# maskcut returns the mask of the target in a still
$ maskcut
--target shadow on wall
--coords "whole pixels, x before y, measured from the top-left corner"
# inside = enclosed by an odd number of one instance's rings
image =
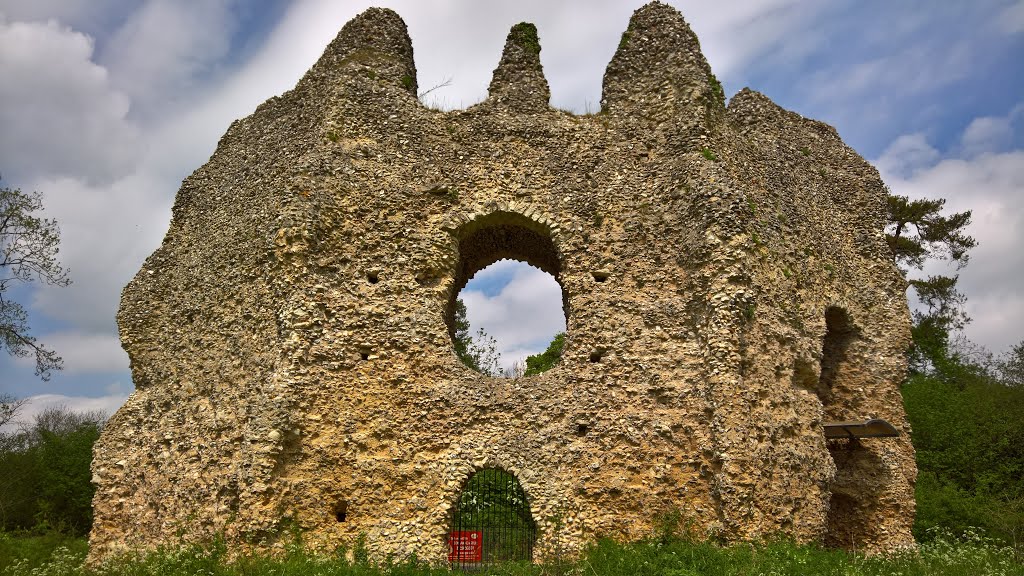
[[[871,449],[856,438],[828,440],[828,447],[836,468],[836,474],[829,488],[831,493],[824,542],[825,546],[849,549],[863,549],[865,543],[874,540],[880,511],[879,505],[886,489],[893,481],[889,472],[876,451]],[[821,367],[816,392],[823,405],[826,422],[863,421],[869,415],[852,413],[870,383],[864,379],[869,371],[858,365],[866,357],[853,354],[863,337],[845,309],[833,306],[825,310],[826,331],[822,344]]]

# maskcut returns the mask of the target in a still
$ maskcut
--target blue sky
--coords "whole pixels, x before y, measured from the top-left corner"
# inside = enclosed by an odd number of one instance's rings
[[[66,289],[25,289],[16,296],[29,307],[36,335],[65,358],[65,370],[44,383],[33,377],[30,366],[0,353],[0,393],[37,397],[36,408],[48,402],[113,410],[132,389],[127,357],[119,347],[114,321],[120,290],[166,233],[174,195],[183,178],[204,162],[231,121],[250,113],[261,102],[292,87],[346,21],[373,3],[394,8],[407,22],[414,45],[420,87],[427,88],[452,77],[452,85],[425,98],[433,105],[457,109],[482,100],[509,27],[522,20],[537,23],[543,49],[541,57],[552,91],[552,105],[580,112],[597,109],[603,72],[639,0],[391,1],[91,0],[0,0],[0,170],[5,185],[44,193],[47,214],[59,220],[64,241],[61,253],[75,283]],[[700,38],[707,59],[730,95],[749,85],[787,108],[834,125],[846,142],[875,164],[896,194],[947,198],[949,209],[976,211],[971,233],[981,242],[960,276],[973,319],[965,335],[999,353],[1024,338],[1024,242],[1024,0],[941,1],[754,0],[723,3],[673,1]],[[538,350],[547,336],[529,339],[529,335],[557,330],[557,285],[528,269],[503,264],[480,275],[482,289],[471,293],[470,319],[505,342],[509,356]],[[947,272],[939,263],[924,272]]]

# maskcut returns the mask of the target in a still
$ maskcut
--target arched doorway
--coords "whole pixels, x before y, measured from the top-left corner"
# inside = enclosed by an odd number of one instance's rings
[[[448,535],[449,561],[453,567],[470,568],[503,562],[531,561],[537,530],[525,492],[515,476],[499,468],[486,468],[478,471],[468,478],[455,503]]]

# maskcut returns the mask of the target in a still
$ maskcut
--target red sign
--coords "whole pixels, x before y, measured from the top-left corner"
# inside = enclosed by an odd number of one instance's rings
[[[479,531],[452,531],[449,536],[449,562],[480,562],[482,559],[482,533]]]

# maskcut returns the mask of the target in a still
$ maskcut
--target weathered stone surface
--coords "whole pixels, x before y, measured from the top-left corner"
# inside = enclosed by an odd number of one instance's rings
[[[301,528],[307,546],[324,549],[353,545],[362,533],[371,552],[444,559],[450,508],[471,472],[496,465],[518,476],[540,528],[538,554],[576,550],[595,534],[637,539],[650,533],[660,511],[679,510],[700,533],[732,540],[783,535],[872,551],[912,545],[914,459],[899,393],[910,329],[903,282],[884,243],[885,191],[877,173],[826,125],[802,118],[745,89],[727,106],[693,35],[677,11],[656,1],[637,11],[606,74],[602,113],[581,117],[552,109],[530,26],[511,32],[487,101],[464,111],[436,112],[416,101],[415,63],[405,25],[393,12],[373,8],[347,24],[296,88],[231,125],[209,162],[182,183],[166,239],[124,291],[118,320],[137,390],[110,421],[94,451],[95,521],[90,543],[93,560],[118,551],[223,536],[234,550],[275,549]],[[454,354],[446,320],[460,287],[480,268],[505,256],[525,260],[555,275],[563,288],[568,337],[562,364],[538,376],[492,379],[463,368]],[[883,417],[903,432],[902,437],[828,446],[822,422]]]

